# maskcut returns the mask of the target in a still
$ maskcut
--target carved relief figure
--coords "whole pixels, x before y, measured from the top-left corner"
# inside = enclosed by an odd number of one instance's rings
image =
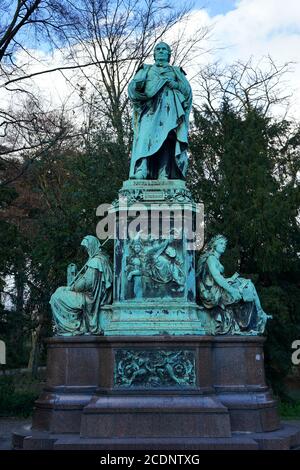
[[[145,251],[145,255],[148,275],[155,283],[165,284],[172,283],[171,290],[175,292],[182,292],[184,289],[185,281],[185,277],[183,269],[183,262],[179,257],[174,247],[170,246],[170,242],[173,241],[168,239],[163,241],[157,240],[153,240],[150,246]]]
[[[128,281],[133,283],[133,294],[136,299],[139,299],[143,297],[143,288],[142,284],[143,268],[143,263],[141,258],[143,251],[143,246],[139,240],[133,240],[130,247],[131,249],[131,256],[129,259],[129,263],[127,267],[127,277]]]
[[[128,388],[140,387],[145,388],[152,388],[166,386],[186,387],[195,385],[195,359],[193,351],[179,350],[181,351],[171,350],[167,351],[161,350],[152,351],[148,350],[132,351],[134,350],[116,350],[116,360],[114,377],[116,386]]]

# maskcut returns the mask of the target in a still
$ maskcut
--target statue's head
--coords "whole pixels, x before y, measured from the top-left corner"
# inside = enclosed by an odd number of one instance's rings
[[[155,62],[170,62],[171,52],[171,48],[168,44],[164,42],[161,42],[157,44],[154,49],[154,58]]]
[[[226,250],[227,242],[227,238],[224,236],[220,234],[217,235],[211,239],[210,244],[211,248],[221,254]]]
[[[138,240],[134,242],[132,246],[133,250],[135,254],[139,254],[142,250],[142,245],[140,241]]]
[[[97,237],[90,235],[88,235],[84,237],[81,243],[81,246],[85,247],[87,251],[90,258],[94,256],[101,250],[101,246],[100,242]]]
[[[205,246],[199,258],[198,264],[197,275],[201,278],[202,275],[207,275],[205,274],[206,270],[205,266],[208,258],[211,254],[216,254],[217,252],[220,256],[221,255],[225,252],[227,244],[227,239],[224,235],[218,234],[210,239],[208,243]]]
[[[171,258],[176,258],[176,250],[172,247],[169,246],[165,251],[166,254]]]

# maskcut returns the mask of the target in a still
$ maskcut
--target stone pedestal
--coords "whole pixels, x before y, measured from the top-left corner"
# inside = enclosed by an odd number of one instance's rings
[[[33,416],[33,429],[55,433],[80,433],[82,410],[88,404],[99,385],[99,373],[100,365],[99,344],[96,337],[82,336],[82,337],[70,338],[55,337],[47,340],[47,370],[46,385],[42,394],[35,404],[35,408]]]
[[[99,318],[102,336],[55,337],[48,340],[47,382],[44,392],[36,402],[31,432],[16,433],[13,442],[15,448],[32,449],[92,449],[105,451],[119,449],[174,449],[178,450],[227,449],[291,448],[300,444],[300,429],[280,427],[276,404],[265,382],[263,352],[263,338],[255,336],[212,336],[215,330],[211,314],[196,304],[195,265],[195,252],[190,235],[197,224],[197,209],[184,182],[179,180],[155,181],[126,181],[111,212],[115,222],[116,236],[114,251],[114,287],[113,304],[100,309]]]
[[[47,384],[41,397],[35,404],[32,432],[16,433],[14,437],[14,448],[35,449],[95,449],[99,450],[128,449],[273,449],[294,447],[300,444],[300,430],[292,427],[284,428],[280,425],[275,401],[265,383],[263,353],[263,339],[259,337],[159,336],[148,337],[95,337],[89,336],[70,338],[55,337],[48,340]]]
[[[171,438],[206,437],[229,437],[231,433],[229,413],[216,396],[212,383],[212,353],[210,338],[187,337],[154,336],[156,337],[134,337],[110,338],[101,345],[107,352],[102,362],[104,369],[108,371],[105,382],[101,384],[91,401],[83,410],[81,430],[81,437],[105,437],[112,443],[119,438],[156,438],[167,437]]]
[[[207,313],[196,304],[195,264],[194,233],[202,218],[198,216],[202,208],[194,203],[184,181],[178,180],[127,180],[123,185],[111,214],[114,220],[116,233],[114,252],[114,300],[111,308],[104,308],[100,317],[102,330],[105,336],[174,334],[179,335],[192,334],[201,335],[211,333],[206,327]],[[201,235],[201,226],[196,231]]]
[[[231,426],[232,431],[247,432],[258,432],[273,431],[279,428],[280,425],[277,412],[276,403],[273,398],[270,389],[266,386],[264,366],[264,355],[263,348],[264,338],[260,337],[254,337],[236,336],[232,337],[224,336],[225,337],[214,336],[213,357],[213,385],[218,397],[222,403],[227,407],[230,414]]]
[[[202,309],[194,303],[184,301],[180,302],[161,299],[160,303],[154,302],[140,302],[136,301],[120,302],[116,302],[111,306],[103,308],[100,317],[100,326],[105,336],[139,336],[166,335],[170,334],[175,335],[191,335],[192,333],[198,335],[205,335],[209,329],[209,315],[206,310]]]

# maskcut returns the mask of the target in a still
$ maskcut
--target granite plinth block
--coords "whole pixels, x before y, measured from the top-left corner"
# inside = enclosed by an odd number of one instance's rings
[[[56,433],[73,432],[79,432],[80,428],[82,410],[89,402],[98,385],[99,357],[99,353],[95,341],[92,337],[84,336],[77,341],[69,341],[64,338],[60,337],[58,341],[48,339],[47,358],[47,372],[46,385],[40,397],[35,403],[35,407],[33,415],[33,429],[47,431]]]
[[[15,449],[58,450],[95,450],[104,452],[118,450],[126,451],[135,450],[155,450],[159,451],[170,450],[180,450],[184,451],[189,450],[199,451],[204,450],[288,450],[292,449],[299,450],[300,440],[300,431],[299,426],[291,425],[284,423],[280,429],[272,432],[258,433],[232,433],[232,436],[228,438],[208,438],[186,437],[185,439],[173,437],[174,438],[138,438],[140,437],[111,439],[103,438],[88,438],[82,439],[80,436],[72,434],[52,434],[32,432],[23,432],[15,433],[13,439],[13,445]]]
[[[280,424],[277,409],[277,403],[274,399],[270,390],[267,386],[265,379],[263,346],[265,339],[262,337],[247,337],[243,336],[227,337],[215,336],[214,340],[213,353],[214,373],[213,385],[220,400],[228,409],[230,414],[232,431],[249,432],[256,432],[273,431],[279,428]]]
[[[300,429],[294,426],[282,426],[279,422],[276,403],[265,382],[263,355],[263,337],[230,337],[157,335],[150,337],[86,336],[71,338],[54,337],[48,340],[48,367],[46,388],[37,402],[31,431],[16,433],[13,440],[15,448],[38,449],[168,449],[281,449],[295,448],[300,445]],[[138,375],[134,366],[137,361],[140,367]]]
[[[99,387],[90,402],[83,410],[81,430],[81,437],[97,437],[118,438],[139,436],[144,437],[189,437],[193,436],[210,437],[227,437],[231,435],[229,414],[226,408],[219,401],[211,384],[212,359],[210,340],[198,341],[196,336],[177,337],[167,336],[110,338],[106,345],[111,352],[110,357],[106,356],[107,363],[102,365],[109,371],[107,387]]]

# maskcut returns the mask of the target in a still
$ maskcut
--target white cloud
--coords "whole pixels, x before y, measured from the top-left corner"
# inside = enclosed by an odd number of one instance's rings
[[[202,45],[204,50],[211,51],[206,54],[200,53],[191,64],[184,66],[190,80],[200,67],[209,62],[220,61],[224,64],[231,64],[238,60],[246,62],[252,57],[254,65],[259,63],[260,68],[268,65],[263,59],[269,56],[273,59],[276,65],[280,66],[288,62],[294,62],[291,67],[292,72],[285,77],[285,85],[287,89],[287,94],[293,93],[290,111],[290,116],[300,117],[300,65],[299,61],[300,41],[300,0],[237,0],[231,10],[215,16],[210,16],[207,10],[195,10],[186,29],[186,33],[193,37],[199,25],[212,27],[210,38],[205,40]],[[180,31],[181,27],[176,25],[171,32],[173,39]],[[170,34],[165,39],[171,39]],[[279,113],[282,108],[278,108]]]
[[[293,104],[291,108],[291,113],[300,117],[300,67],[299,63],[300,37],[300,7],[299,0],[241,0],[236,3],[235,9],[224,14],[209,19],[215,24],[213,34],[217,47],[221,48],[213,53],[212,59],[220,59],[225,63],[231,63],[236,60],[246,61],[251,57],[257,62],[263,57],[269,55],[279,65],[289,62],[296,62],[293,66],[294,71],[288,76],[288,85],[294,93]]]
[[[241,0],[237,5],[235,10],[230,11],[224,15],[219,15],[216,19],[215,34],[219,41],[229,46],[227,56],[232,56],[234,52],[236,55],[249,57],[249,55],[267,53],[273,54],[275,59],[283,59],[283,53],[293,59],[297,59],[298,49],[288,49],[284,46],[288,44],[291,38],[300,42],[300,15],[299,0]]]
[[[44,108],[47,109],[60,108],[66,101],[73,91],[73,87],[69,84],[67,79],[69,79],[73,73],[72,71],[63,71],[63,73],[56,71],[35,76],[30,79],[31,84],[36,87],[43,101]],[[30,51],[31,56],[34,57],[23,69],[25,73],[32,74],[42,71],[70,65],[65,62],[64,55],[64,51],[57,49],[51,55],[41,51]],[[21,52],[17,58],[18,62],[22,63],[23,55],[25,61],[27,57],[25,53]]]
[[[299,0],[238,0],[232,10],[216,16],[210,16],[207,10],[195,10],[191,16],[190,22],[186,30],[192,36],[199,25],[208,26],[213,26],[210,40],[206,40],[203,44],[203,48],[208,50],[212,48],[212,52],[205,54],[199,54],[191,68],[184,66],[190,78],[196,68],[210,61],[220,60],[224,63],[229,64],[237,60],[247,61],[252,56],[255,64],[264,56],[270,55],[278,65],[291,61],[295,62],[294,67],[294,72],[289,75],[287,86],[294,90],[293,105],[290,112],[299,118],[300,114],[300,64],[298,63],[300,46],[300,7]],[[74,90],[69,85],[60,72],[50,73],[33,78],[32,82],[37,86],[44,99],[45,104],[50,107],[59,107]],[[43,52],[33,51],[32,56],[38,56],[41,61],[30,65],[30,72],[36,72],[44,67],[53,68],[63,64],[63,57],[61,51],[56,51],[52,57],[48,56]],[[173,31],[174,37],[179,33],[180,27],[176,26]],[[77,100],[74,94],[69,102],[70,106]],[[71,77],[73,72],[65,72],[66,77]]]

